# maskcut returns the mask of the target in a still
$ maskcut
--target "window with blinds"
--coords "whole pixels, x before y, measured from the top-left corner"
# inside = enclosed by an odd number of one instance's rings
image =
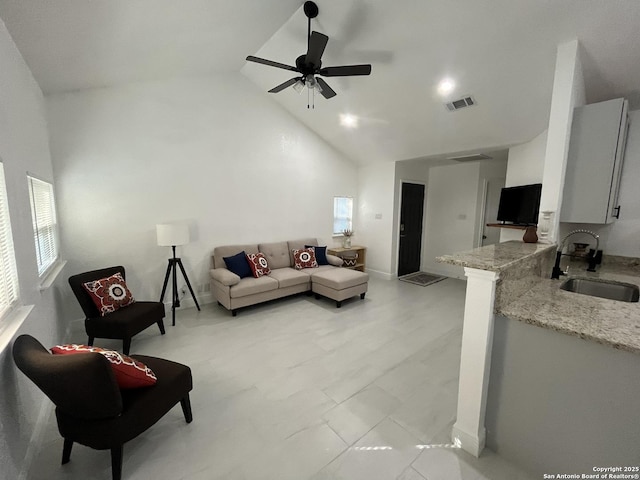
[[[333,233],[335,235],[340,235],[346,230],[352,230],[353,203],[353,199],[349,197],[334,197],[334,210]]]
[[[0,161],[0,266],[1,270],[0,275],[0,318],[4,317],[16,304],[18,300],[18,280],[9,212],[3,163]]]
[[[53,185],[48,182],[40,180],[29,175],[28,177],[34,235],[37,259],[38,276],[43,276],[51,266],[55,263],[58,258],[58,241],[57,224],[53,189]]]

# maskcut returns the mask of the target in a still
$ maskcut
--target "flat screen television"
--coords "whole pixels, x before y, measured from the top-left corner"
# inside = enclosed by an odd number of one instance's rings
[[[521,225],[537,225],[538,214],[540,203],[542,183],[502,188],[497,217],[498,221],[511,223]]]

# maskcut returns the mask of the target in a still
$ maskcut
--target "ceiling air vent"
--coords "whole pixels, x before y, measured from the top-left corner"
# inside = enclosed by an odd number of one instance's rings
[[[460,162],[466,162],[470,161],[483,160],[492,159],[492,157],[488,156],[489,155],[478,153],[473,154],[465,155],[453,157],[447,157],[448,160],[452,160]]]
[[[472,106],[476,104],[475,100],[470,96],[465,96],[463,98],[449,102],[445,104],[446,108],[450,111],[455,111],[467,107]]]

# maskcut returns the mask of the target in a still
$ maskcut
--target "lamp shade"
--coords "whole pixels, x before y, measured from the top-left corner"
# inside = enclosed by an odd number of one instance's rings
[[[188,225],[184,224],[156,224],[157,234],[157,244],[160,246],[174,246],[189,244],[189,232]]]

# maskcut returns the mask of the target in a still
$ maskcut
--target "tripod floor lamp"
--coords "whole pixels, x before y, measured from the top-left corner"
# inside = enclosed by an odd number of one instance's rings
[[[176,258],[176,246],[185,245],[189,243],[189,230],[187,224],[156,224],[157,232],[157,244],[160,246],[172,246],[173,257],[168,259],[168,263],[161,295],[160,302],[163,302],[170,275],[172,279],[172,325],[175,326],[175,312],[176,308],[180,307],[180,300],[177,285],[177,274],[176,270],[178,266],[182,274],[193,299],[198,310],[200,310],[198,302],[180,258]]]

